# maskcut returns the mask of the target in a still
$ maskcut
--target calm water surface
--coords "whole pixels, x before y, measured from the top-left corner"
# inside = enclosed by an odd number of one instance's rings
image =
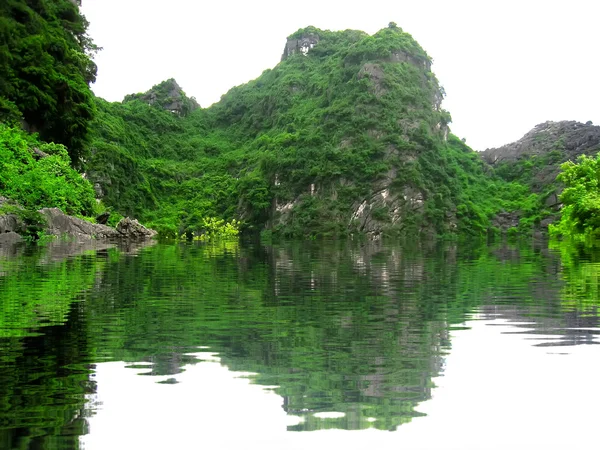
[[[98,249],[82,253],[74,244],[53,244],[41,249],[0,249],[0,449],[19,449],[209,449],[355,449],[598,449],[597,425],[600,414],[600,321],[599,316],[600,256],[564,246],[552,249],[540,243],[479,245],[322,242],[272,245],[208,244],[151,245],[144,248]]]

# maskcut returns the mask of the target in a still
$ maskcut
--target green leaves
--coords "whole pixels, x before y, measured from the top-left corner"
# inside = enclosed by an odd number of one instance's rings
[[[0,119],[15,117],[15,107],[29,126],[39,131],[42,139],[67,145],[72,164],[77,165],[86,152],[88,125],[94,113],[93,99],[88,83],[95,81],[96,68],[89,55],[97,50],[86,34],[87,22],[79,13],[77,6],[69,0],[57,0],[41,2],[27,2],[23,0],[5,0],[0,5],[0,33],[2,45],[0,51]],[[7,104],[14,105],[7,114],[2,112]]]
[[[156,85],[149,93],[129,95],[123,103],[109,103],[97,98],[97,117],[92,126],[92,155],[88,163],[89,178],[103,189],[105,202],[121,213],[135,216],[171,236],[195,232],[203,227],[202,220],[209,217],[225,220],[239,219],[243,228],[255,231],[267,229],[289,236],[342,236],[353,232],[353,214],[363,202],[377,201],[369,211],[382,226],[396,225],[403,232],[438,234],[461,232],[480,235],[491,228],[491,218],[502,209],[526,211],[528,221],[538,221],[536,206],[541,204],[540,197],[528,198],[529,191],[524,184],[507,182],[487,173],[480,156],[454,136],[445,141],[451,116],[438,105],[444,94],[430,68],[430,58],[411,36],[393,24],[372,36],[357,31],[329,32],[310,27],[289,36],[296,40],[310,34],[317,43],[305,54],[292,54],[251,82],[231,89],[216,105],[179,115],[163,109],[180,89],[172,79]]]
[[[57,144],[41,144],[33,137],[22,131],[0,124],[0,195],[4,196],[31,210],[37,210],[46,207],[57,207],[67,214],[92,215],[96,204],[94,192],[90,183],[71,167],[68,152],[64,146]],[[34,147],[47,156],[36,159],[33,152]]]
[[[569,161],[561,165],[561,172],[557,178],[565,184],[565,188],[559,199],[563,204],[560,222],[550,228],[551,234],[571,238],[576,241],[585,241],[591,244],[600,237],[600,154],[594,158],[583,155],[578,158],[577,163]]]

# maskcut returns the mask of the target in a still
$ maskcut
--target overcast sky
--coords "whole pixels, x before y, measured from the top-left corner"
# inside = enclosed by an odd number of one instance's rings
[[[504,1],[418,0],[330,0],[279,1],[269,0],[83,0],[82,11],[90,22],[89,34],[103,50],[97,55],[98,79],[92,87],[96,95],[111,101],[120,101],[126,94],[145,91],[165,79],[175,78],[189,96],[194,96],[204,108],[215,102],[232,87],[253,79],[279,62],[288,35],[308,25],[330,30],[357,29],[373,33],[393,21],[414,37],[434,60],[433,70],[448,94],[443,105],[453,116],[452,131],[477,150],[499,146],[519,138],[536,124],[549,120],[575,120],[600,124],[600,0],[540,1],[536,0]]]

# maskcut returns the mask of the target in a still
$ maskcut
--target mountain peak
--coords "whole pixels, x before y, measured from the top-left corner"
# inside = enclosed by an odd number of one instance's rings
[[[154,86],[145,93],[131,94],[126,96],[123,101],[124,102],[135,100],[140,100],[150,105],[154,105],[178,115],[183,116],[200,107],[194,97],[188,98],[185,93],[173,77]]]

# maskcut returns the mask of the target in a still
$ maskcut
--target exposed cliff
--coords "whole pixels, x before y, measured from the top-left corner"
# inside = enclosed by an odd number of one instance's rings
[[[196,109],[200,107],[194,97],[189,98],[174,79],[169,79],[154,86],[147,92],[140,94],[132,94],[125,97],[124,102],[130,101],[136,99],[148,104],[153,105],[181,116],[185,116]]]
[[[75,217],[67,215],[57,208],[44,208],[36,212],[26,210],[18,206],[12,206],[8,210],[6,205],[12,203],[0,196],[0,245],[12,244],[22,241],[24,237],[35,240],[41,232],[47,235],[58,237],[65,237],[80,242],[86,242],[92,240],[112,241],[117,240],[144,240],[152,238],[157,234],[154,230],[148,229],[135,220],[128,218],[121,219],[115,228],[106,225],[94,223]]]
[[[104,200],[122,213],[135,216],[168,233],[190,232],[201,227],[201,217],[239,218],[248,230],[268,230],[286,236],[335,236],[361,232],[375,237],[383,233],[406,234],[441,234],[462,231],[480,233],[488,229],[490,216],[503,206],[505,195],[484,172],[486,166],[477,154],[449,133],[450,114],[441,108],[443,91],[432,71],[431,59],[413,38],[393,23],[373,35],[351,30],[332,32],[310,27],[298,31],[287,38],[281,63],[249,83],[233,88],[216,105],[181,116],[158,109],[152,93],[129,95],[122,104],[98,101],[98,118],[93,127],[95,136],[88,174],[105,195]],[[500,198],[491,198],[500,191]]]
[[[514,163],[519,160],[546,155],[554,151],[558,159],[559,153],[561,161],[575,160],[579,155],[597,153],[600,149],[600,127],[589,122],[585,124],[574,121],[565,121],[555,122],[549,121],[537,125],[519,140],[498,148],[487,149],[481,154],[487,163],[498,166],[504,163]]]
[[[567,161],[576,161],[580,155],[594,155],[600,151],[600,127],[589,122],[585,124],[574,121],[551,122],[549,121],[536,126],[519,140],[501,147],[486,150],[481,154],[483,159],[494,168],[496,174],[509,182],[517,182],[528,187],[531,193],[537,196],[535,204],[530,212],[540,215],[537,225],[544,231],[549,224],[556,219],[561,206],[558,199],[563,187],[556,178],[560,171],[560,165]],[[520,218],[528,214],[523,211],[514,211],[510,213],[504,212],[495,219],[496,226],[504,228],[518,225]]]

